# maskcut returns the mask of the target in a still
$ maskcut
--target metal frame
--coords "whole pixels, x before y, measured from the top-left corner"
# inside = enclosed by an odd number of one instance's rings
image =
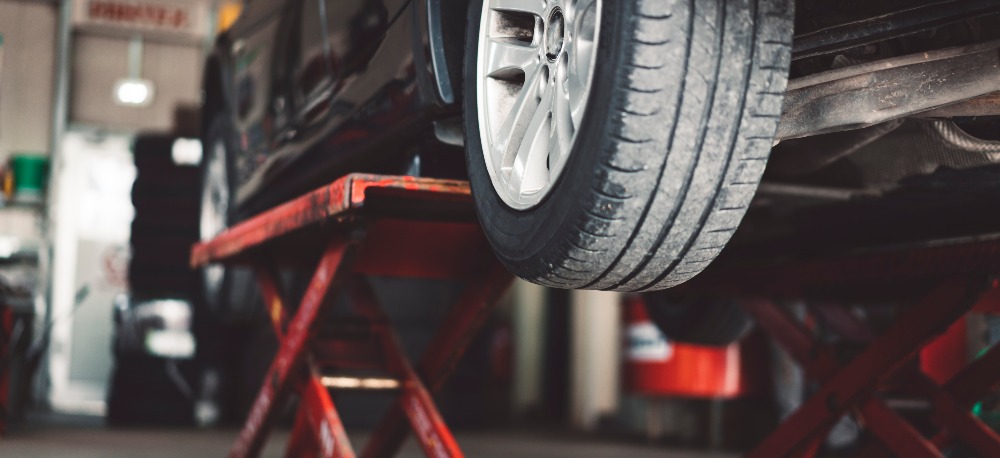
[[[370,438],[362,454],[371,458],[396,454],[411,427],[427,456],[463,456],[430,395],[442,386],[512,277],[493,257],[471,213],[471,200],[466,182],[368,175],[350,175],[236,226],[192,250],[191,265],[197,267],[218,261],[253,265],[280,346],[241,433],[230,451],[230,457],[259,456],[278,411],[294,391],[301,400],[285,456],[354,457],[354,452],[321,373],[325,369],[377,368],[386,372],[399,397]],[[363,274],[464,279],[467,285],[416,367],[406,359],[390,323],[364,279]],[[360,341],[339,334],[320,334],[317,326],[328,305],[327,296],[342,289],[348,290],[351,304],[361,318],[369,337]],[[318,242],[326,244],[306,293],[296,309],[289,308],[275,278],[278,265],[300,262]]]
[[[834,423],[846,413],[852,413],[873,438],[857,456],[941,456],[941,449],[959,440],[980,456],[1000,456],[1000,437],[968,412],[973,404],[1000,386],[1000,345],[996,345],[943,384],[936,383],[920,370],[917,359],[921,350],[969,312],[1000,314],[1000,233],[835,252],[820,255],[776,256],[772,253],[725,255],[698,277],[678,287],[677,292],[723,294],[740,298],[745,310],[761,328],[803,366],[806,376],[822,384],[820,388],[747,456],[754,457],[813,456],[821,446]],[[845,364],[837,359],[834,348],[815,338],[815,334],[772,298],[810,299],[810,310],[844,341],[867,344],[863,352]],[[836,303],[885,303],[888,298],[905,299],[896,309],[892,324],[881,334]],[[886,399],[900,390],[927,405],[919,429],[890,408]]]
[[[784,140],[869,126],[989,94],[1000,90],[997,50],[1000,42],[995,40],[966,46],[959,46],[894,57],[822,72],[790,80],[786,91],[783,111],[776,138]]]
[[[952,0],[913,7],[884,15],[834,26],[796,36],[793,45],[793,59],[797,60],[840,51],[881,41],[913,34],[957,22],[1000,13],[996,3],[991,0]]]
[[[864,352],[845,365],[838,362],[831,348],[817,341],[809,330],[782,307],[769,300],[757,299],[744,301],[744,308],[771,337],[802,365],[809,377],[823,383],[818,390],[747,456],[756,457],[813,456],[835,422],[848,412],[852,412],[877,441],[869,443],[858,456],[874,456],[941,457],[941,448],[955,440],[962,441],[981,456],[1000,456],[1000,437],[969,412],[971,405],[1000,384],[1000,347],[994,347],[943,386],[938,385],[909,363],[926,344],[973,308],[981,309],[996,302],[995,289],[984,295],[988,282],[974,280],[948,279],[941,282],[914,305],[904,310],[884,333],[874,338]],[[931,407],[929,414],[941,428],[934,436],[927,437],[889,407],[880,395],[890,379],[897,385],[903,384],[928,400]],[[825,321],[837,332],[846,336],[864,335],[868,331],[865,325],[840,308],[824,307],[824,313],[837,315]]]

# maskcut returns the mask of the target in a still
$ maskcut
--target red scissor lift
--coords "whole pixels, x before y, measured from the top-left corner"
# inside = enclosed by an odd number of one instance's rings
[[[253,266],[281,346],[230,456],[254,456],[261,450],[278,409],[293,391],[302,398],[287,450],[288,456],[355,456],[328,391],[332,380],[349,381],[357,388],[396,388],[400,397],[367,442],[364,456],[392,456],[406,438],[408,422],[423,450],[430,456],[462,455],[429,394],[440,387],[511,277],[492,256],[472,214],[468,185],[460,181],[352,174],[230,229],[212,241],[194,246],[192,266],[214,262],[239,263]],[[762,328],[802,364],[808,376],[823,385],[749,455],[754,458],[812,456],[838,419],[851,411],[874,439],[859,456],[941,457],[941,448],[961,441],[978,456],[1000,456],[1000,437],[970,412],[971,405],[1000,385],[1000,346],[995,346],[945,383],[936,383],[913,362],[920,349],[972,309],[1000,313],[1000,237],[985,237],[763,265],[721,265],[682,287],[693,290],[727,291],[746,298],[743,306]],[[465,279],[467,285],[420,362],[412,368],[362,275]],[[846,363],[773,298],[823,297],[853,294],[912,298],[912,306],[901,308],[892,324],[860,354]],[[346,288],[353,306],[363,318],[367,337],[347,339],[339,333],[325,334],[318,332],[330,292]],[[302,264],[303,259],[315,259],[315,274],[298,308],[290,308],[275,282],[277,266]],[[902,388],[928,403],[927,421],[917,425],[890,407],[885,393]],[[840,307],[819,307],[829,325],[843,335],[873,335],[867,324]],[[325,374],[346,369],[380,369],[388,378],[329,377]]]
[[[720,265],[683,287],[693,290],[725,290],[743,298],[742,305],[763,330],[803,366],[806,376],[822,385],[765,440],[747,455],[756,458],[813,456],[838,420],[851,412],[872,438],[857,456],[942,457],[942,449],[959,441],[974,456],[1000,456],[1000,436],[971,413],[971,406],[1000,386],[1000,345],[995,345],[943,384],[937,383],[921,370],[916,360],[921,349],[972,310],[988,313],[1000,313],[1000,237],[982,237],[903,246],[764,264],[745,259]],[[813,298],[813,310],[834,333],[854,339],[864,338],[869,343],[859,355],[845,361],[838,358],[834,348],[817,338],[815,333],[775,300]],[[892,322],[877,337],[869,324],[842,307],[835,306],[831,299],[841,302],[903,300],[909,305],[899,307]],[[904,414],[890,407],[892,396],[903,396],[924,406],[923,412]]]
[[[399,394],[396,402],[377,427],[363,451],[364,456],[392,456],[404,442],[410,427],[427,456],[463,456],[430,395],[440,388],[512,277],[495,260],[474,218],[468,184],[462,181],[352,174],[229,229],[211,241],[194,246],[190,262],[195,267],[217,262],[250,265],[255,271],[280,346],[230,457],[257,456],[263,447],[276,415],[293,392],[301,399],[286,456],[351,457],[355,455],[328,390],[333,389],[393,389]],[[363,276],[367,275],[463,280],[466,285],[420,361],[413,367],[402,352],[398,339]],[[293,308],[276,281],[278,267],[301,265],[314,262],[315,271],[299,306]],[[336,291],[346,291],[351,305],[361,319],[346,323],[329,323],[330,297]]]

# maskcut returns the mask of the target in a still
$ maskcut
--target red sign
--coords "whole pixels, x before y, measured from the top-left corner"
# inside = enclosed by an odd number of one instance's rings
[[[182,7],[157,4],[128,2],[109,0],[91,0],[88,5],[87,14],[89,20],[97,22],[108,22],[145,28],[187,29],[190,19],[188,11]]]
[[[139,34],[145,38],[156,39],[162,38],[171,39],[200,40],[210,31],[209,22],[208,2],[197,0],[74,0],[73,22],[75,27],[82,30],[121,35],[129,37]]]

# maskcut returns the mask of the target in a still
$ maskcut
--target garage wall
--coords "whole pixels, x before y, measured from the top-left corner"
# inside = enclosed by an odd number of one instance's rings
[[[34,151],[48,154],[51,119],[52,95],[55,60],[55,42],[57,23],[57,8],[47,3],[4,0],[0,0],[0,33],[4,39],[2,68],[0,72],[0,159],[16,151]]]
[[[175,44],[146,41],[143,45],[143,52],[141,76],[153,82],[155,91],[153,102],[147,107],[128,107],[115,104],[113,97],[114,84],[117,80],[128,76],[128,39],[77,33],[74,37],[71,88],[70,123],[127,131],[146,130],[169,131],[173,125],[175,107],[179,105],[198,105],[199,99],[203,55],[201,46]]]

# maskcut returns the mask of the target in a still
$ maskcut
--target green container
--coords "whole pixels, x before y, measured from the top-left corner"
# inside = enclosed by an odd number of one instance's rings
[[[15,153],[12,158],[11,162],[12,170],[14,174],[14,192],[15,200],[26,202],[36,202],[41,200],[45,187],[47,177],[49,158],[36,153]]]

